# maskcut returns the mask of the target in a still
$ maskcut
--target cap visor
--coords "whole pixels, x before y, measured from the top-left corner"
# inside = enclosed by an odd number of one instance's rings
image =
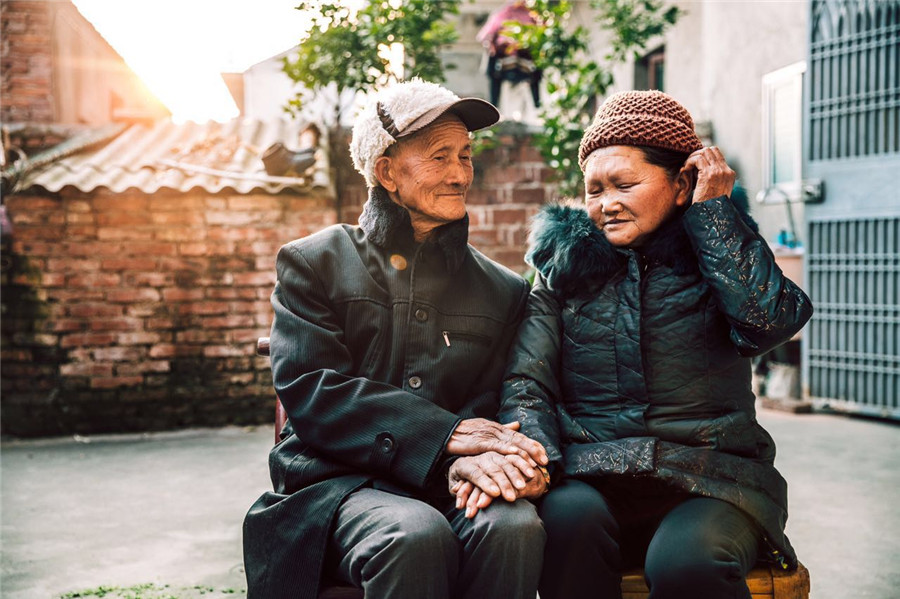
[[[498,122],[500,118],[500,114],[497,108],[487,101],[477,98],[464,98],[453,103],[433,108],[415,119],[397,138],[401,138],[410,135],[432,123],[441,116],[448,113],[453,114],[459,118],[469,131],[475,131],[492,125]]]

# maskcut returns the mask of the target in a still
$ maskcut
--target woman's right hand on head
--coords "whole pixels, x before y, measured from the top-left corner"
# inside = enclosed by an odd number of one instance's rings
[[[736,173],[727,164],[721,151],[715,146],[709,146],[693,152],[688,158],[682,170],[695,169],[697,172],[696,183],[693,194],[693,203],[697,203],[723,196],[730,197],[736,178]]]
[[[453,455],[471,456],[488,452],[494,452],[505,455],[517,455],[526,460],[531,460],[541,466],[547,465],[548,459],[546,451],[541,444],[518,432],[520,424],[516,422],[503,425],[493,421],[481,418],[463,419],[451,435],[446,447],[446,453]]]

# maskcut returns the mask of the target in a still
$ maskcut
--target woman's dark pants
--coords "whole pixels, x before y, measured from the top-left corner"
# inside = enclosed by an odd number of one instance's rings
[[[612,599],[621,597],[621,573],[623,568],[643,565],[651,599],[719,598],[751,599],[744,577],[757,561],[759,539],[756,526],[748,516],[728,503],[715,499],[666,493],[634,494],[606,491],[608,497],[587,483],[571,479],[560,482],[543,500],[539,510],[547,535],[543,571],[539,587],[541,599],[571,599],[581,597]]]

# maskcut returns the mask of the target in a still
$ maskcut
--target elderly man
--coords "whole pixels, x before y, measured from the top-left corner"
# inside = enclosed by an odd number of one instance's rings
[[[244,524],[245,561],[250,598],[316,598],[323,577],[358,586],[371,598],[534,598],[540,572],[545,535],[532,503],[516,499],[517,491],[542,483],[548,456],[541,445],[516,432],[518,425],[502,426],[493,421],[498,409],[498,390],[511,340],[523,313],[528,290],[524,280],[467,245],[466,193],[474,177],[469,132],[494,124],[500,116],[495,107],[477,98],[462,99],[438,85],[417,80],[393,85],[374,96],[354,125],[350,151],[355,165],[366,179],[370,193],[358,226],[337,225],[283,247],[278,254],[271,350],[274,384],[290,419],[269,459],[274,491],[263,495],[250,510]],[[485,510],[459,509],[448,489],[449,481],[470,481],[493,497],[504,497]]]

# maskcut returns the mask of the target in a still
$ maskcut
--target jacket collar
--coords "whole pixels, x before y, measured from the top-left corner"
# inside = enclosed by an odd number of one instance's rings
[[[641,250],[617,249],[609,243],[602,231],[598,229],[582,205],[568,204],[552,204],[544,207],[534,220],[529,238],[529,249],[525,260],[539,271],[552,289],[571,293],[587,287],[592,283],[604,282],[621,269],[630,258],[643,260],[646,264],[661,264],[672,268],[675,274],[684,274],[700,270],[688,236],[683,226],[681,214],[664,224]],[[733,190],[731,199],[745,222],[757,231],[756,225],[750,216],[745,194],[739,186]]]
[[[369,189],[369,194],[358,223],[369,241],[383,249],[415,246],[414,234],[408,211],[391,200],[386,190],[380,186]],[[438,227],[425,243],[438,249],[444,256],[448,270],[453,274],[460,268],[468,252],[468,214],[463,218]]]

